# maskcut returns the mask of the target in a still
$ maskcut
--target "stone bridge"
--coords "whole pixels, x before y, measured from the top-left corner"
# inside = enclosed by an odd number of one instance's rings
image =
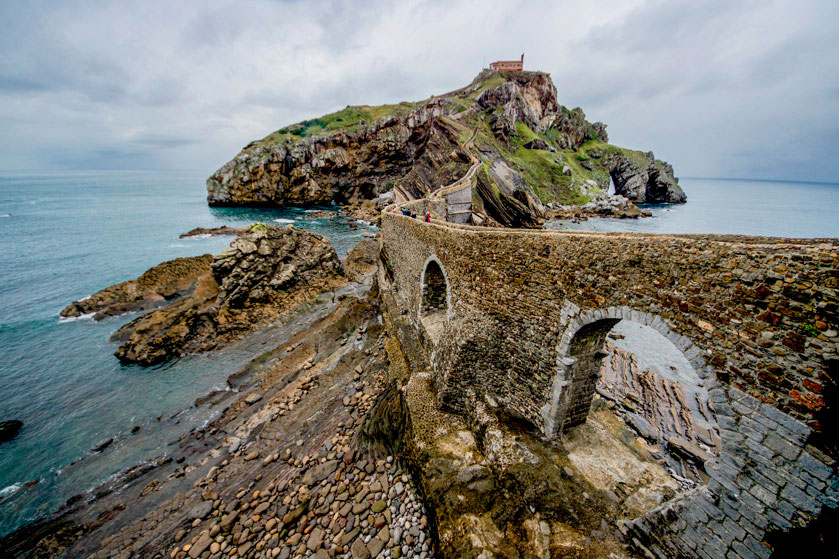
[[[837,404],[825,390],[826,379],[837,380],[839,240],[799,240],[731,236],[574,233],[473,227],[437,221],[428,224],[388,210],[382,214],[382,260],[398,304],[410,317],[430,359],[439,406],[467,417],[476,405],[487,406],[526,425],[549,440],[586,419],[601,366],[605,335],[623,318],[653,327],[680,349],[692,365],[708,393],[720,430],[720,456],[704,464],[711,481],[626,524],[628,537],[659,557],[767,557],[771,551],[761,543],[769,530],[785,531],[839,505],[839,483],[834,460],[826,453],[824,423],[833,420]],[[422,210],[440,203],[432,199],[410,202]]]

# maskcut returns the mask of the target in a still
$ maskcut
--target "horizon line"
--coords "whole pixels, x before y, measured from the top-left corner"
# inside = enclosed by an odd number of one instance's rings
[[[832,182],[820,180],[806,180],[784,179],[758,178],[726,177],[708,177],[686,176],[676,178],[695,180],[707,180],[730,181],[770,182],[794,183],[801,184],[814,184],[835,185],[839,185],[839,182]]]
[[[94,168],[78,168],[76,169],[0,169],[0,173],[11,172],[41,173],[46,172],[168,172],[207,172],[203,169],[195,168],[148,168],[126,169]],[[765,182],[777,182],[799,184],[808,184],[839,185],[839,181],[835,182],[820,180],[812,180],[768,178],[727,177],[705,176],[682,176],[678,179],[701,180],[736,181]]]

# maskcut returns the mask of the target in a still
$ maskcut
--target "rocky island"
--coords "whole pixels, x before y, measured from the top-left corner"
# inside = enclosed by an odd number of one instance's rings
[[[558,103],[557,91],[548,74],[538,72],[485,70],[464,88],[417,102],[378,106],[350,106],[337,112],[282,128],[250,144],[207,180],[208,204],[272,206],[339,203],[359,212],[367,202],[393,192],[410,199],[423,197],[466,174],[475,154],[482,163],[471,199],[470,222],[515,227],[538,227],[545,216],[545,205],[581,204],[607,197],[611,182],[625,203],[682,203],[687,200],[669,164],[656,159],[651,152],[644,153],[610,145],[605,124],[588,122],[581,108],[570,110]]]

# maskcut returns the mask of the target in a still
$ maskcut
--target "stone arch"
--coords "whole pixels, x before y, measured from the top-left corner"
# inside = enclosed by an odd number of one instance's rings
[[[562,310],[563,332],[556,347],[557,363],[548,401],[543,408],[544,432],[548,438],[555,438],[567,429],[585,421],[600,374],[600,364],[605,354],[602,350],[606,335],[622,319],[648,326],[659,333],[681,351],[704,384],[705,389],[710,392],[716,387],[716,378],[713,368],[707,364],[701,355],[701,350],[688,338],[673,331],[660,316],[623,306],[583,311],[567,300]]]
[[[452,317],[451,290],[447,272],[437,257],[432,255],[425,262],[421,276],[421,286],[419,306],[417,315],[419,323],[423,326],[430,339],[436,343],[442,334],[445,324]]]

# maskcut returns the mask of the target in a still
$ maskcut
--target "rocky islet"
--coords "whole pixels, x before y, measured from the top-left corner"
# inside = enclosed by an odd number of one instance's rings
[[[417,199],[461,177],[468,170],[472,153],[487,164],[477,175],[478,185],[472,209],[477,223],[515,227],[539,227],[544,217],[544,203],[578,204],[590,201],[595,194],[607,192],[613,180],[616,193],[635,203],[683,203],[686,199],[670,166],[651,155],[609,145],[605,124],[588,122],[581,108],[570,110],[557,103],[557,91],[548,74],[538,72],[484,71],[468,86],[422,102],[376,107],[348,107],[342,111],[284,128],[250,144],[207,180],[208,202],[212,205],[248,205],[271,206],[338,203],[348,206],[352,213],[368,218],[375,217],[375,200],[384,194],[397,191]]]

